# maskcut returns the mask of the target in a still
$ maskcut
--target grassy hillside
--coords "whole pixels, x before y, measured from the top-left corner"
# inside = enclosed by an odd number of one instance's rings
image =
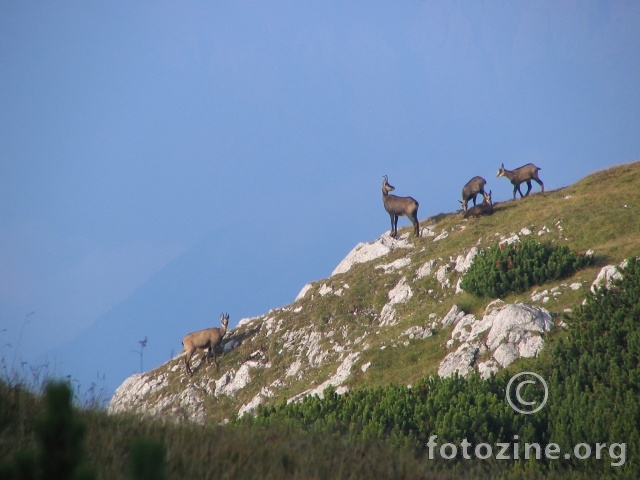
[[[455,286],[461,275],[452,268],[456,259],[474,247],[485,248],[514,235],[567,246],[583,253],[591,248],[595,253],[595,264],[564,281],[552,282],[528,292],[508,296],[504,301],[538,304],[545,307],[558,322],[566,310],[577,306],[602,266],[617,263],[629,256],[638,254],[638,240],[640,232],[640,162],[598,172],[569,187],[516,200],[496,204],[494,216],[463,220],[459,212],[437,215],[422,222],[420,227],[430,229],[431,235],[416,239],[408,236],[409,227],[400,232],[406,235],[405,248],[392,248],[389,253],[372,261],[355,265],[348,271],[313,283],[303,299],[243,324],[229,334],[225,341],[240,344],[222,356],[220,372],[213,365],[197,367],[193,380],[184,375],[179,357],[149,374],[154,379],[162,378],[162,387],[150,392],[140,402],[139,412],[167,401],[168,395],[178,395],[188,387],[200,393],[207,421],[216,422],[229,418],[263,392],[262,404],[275,404],[316,387],[331,377],[349,352],[358,355],[343,385],[349,388],[412,383],[435,372],[448,350],[445,344],[450,335],[450,329],[436,330],[432,337],[420,341],[401,336],[409,327],[427,325],[446,314],[454,304],[480,317],[491,299],[480,299],[465,293],[455,293]],[[389,300],[388,294],[404,276],[414,295],[406,302],[395,305],[397,324],[385,327],[380,326],[381,311]],[[236,374],[243,364],[251,361],[250,382],[228,395],[211,395],[220,387],[224,373]],[[420,278],[415,273],[428,261],[435,261],[434,271],[444,267],[451,286],[443,288],[433,273]],[[555,289],[546,303],[532,300],[532,292]],[[404,259],[407,264],[396,270],[379,268]],[[180,412],[168,406],[161,413]],[[580,283],[582,288],[574,290],[568,285]],[[334,293],[322,294],[323,289]]]
[[[235,416],[242,407],[259,398],[261,405],[279,406],[291,398],[336,377],[347,359],[354,360],[338,384],[355,392],[380,388],[383,396],[397,397],[405,385],[425,385],[425,378],[436,373],[439,364],[451,349],[446,346],[452,327],[436,329],[431,337],[420,340],[401,335],[410,327],[430,325],[456,305],[480,318],[492,299],[477,298],[467,293],[456,293],[455,286],[461,274],[453,268],[458,257],[466,255],[473,247],[487,248],[514,235],[567,246],[580,252],[594,250],[595,265],[577,272],[573,277],[507,296],[503,301],[536,304],[548,309],[557,325],[564,320],[571,328],[575,313],[600,268],[640,254],[640,161],[595,173],[572,186],[519,200],[496,204],[494,216],[463,220],[459,213],[443,214],[420,222],[431,234],[418,239],[409,238],[398,243],[386,254],[370,261],[353,265],[348,271],[313,283],[302,299],[244,323],[229,334],[226,340],[229,349],[220,358],[220,371],[212,365],[194,363],[194,378],[186,377],[181,356],[134,380],[139,381],[127,414],[106,416],[104,412],[84,411],[79,414],[87,425],[87,458],[98,467],[100,478],[122,478],[126,473],[130,442],[141,435],[158,439],[166,449],[168,478],[217,475],[236,478],[409,478],[536,478],[540,470],[515,470],[496,461],[465,463],[427,462],[411,448],[390,445],[384,438],[348,438],[333,430],[313,431],[285,421],[267,424],[234,424],[223,427],[217,424]],[[21,450],[37,448],[34,417],[44,410],[43,401],[6,382],[0,384],[0,458],[11,459]],[[551,346],[539,359],[521,359],[509,367],[510,372],[536,367],[552,370],[568,332],[558,327],[547,336]],[[381,326],[382,310],[389,302],[389,292],[405,278],[413,294],[408,300],[394,305],[396,324]],[[574,361],[580,374],[580,349],[566,355],[567,365]],[[195,420],[203,424],[173,424],[162,419]],[[564,479],[570,470],[552,471],[543,474]],[[417,274],[426,263],[433,262],[432,272],[423,276]],[[588,350],[594,341],[581,338],[574,343]],[[443,286],[434,271],[441,269],[450,286]],[[580,409],[574,403],[566,403],[564,415]],[[481,389],[486,384],[476,378],[469,383]],[[458,398],[462,405],[472,399],[467,393]],[[600,422],[604,421],[603,405],[597,404]],[[566,371],[563,378],[573,381],[574,371]],[[458,380],[447,380],[442,383],[449,389]],[[140,414],[158,417],[140,422]],[[571,438],[559,424],[553,428]],[[562,378],[558,377],[554,388],[561,389]],[[452,425],[451,418],[442,418],[443,425]],[[553,294],[537,296],[531,295],[546,290]],[[582,389],[577,382],[571,395]],[[459,422],[473,421],[472,414]],[[594,349],[595,366],[600,353]],[[574,478],[586,478],[584,471]],[[605,324],[602,332],[613,330]]]

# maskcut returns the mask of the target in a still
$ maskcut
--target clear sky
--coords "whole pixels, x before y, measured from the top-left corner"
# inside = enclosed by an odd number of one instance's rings
[[[306,282],[326,277],[356,243],[374,240],[390,227],[380,199],[382,176],[386,174],[398,193],[420,200],[419,219],[458,209],[461,187],[474,175],[486,177],[495,202],[511,198],[511,184],[494,176],[501,162],[508,168],[535,162],[548,190],[568,185],[596,170],[640,159],[640,3],[636,1],[431,1],[43,2],[3,1],[0,6],[0,346],[6,364],[35,360],[53,349],[63,375],[81,363],[106,375],[109,390],[139,368],[138,341],[148,335],[145,369],[180,351],[181,334],[219,324],[219,312],[228,310],[232,324],[291,302]],[[106,363],[75,348],[83,331],[96,352],[111,348],[99,342],[111,327],[125,353]],[[162,314],[175,319],[175,331],[157,322]],[[90,333],[99,323],[103,334]]]

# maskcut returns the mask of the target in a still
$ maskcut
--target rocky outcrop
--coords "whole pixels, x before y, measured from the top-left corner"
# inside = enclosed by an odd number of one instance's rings
[[[591,291],[595,293],[599,287],[607,288],[607,289],[611,287],[611,283],[615,280],[621,279],[622,277],[617,267],[613,265],[607,265],[600,270],[596,278],[591,286]],[[620,268],[624,268],[626,265],[626,260],[620,264]]]
[[[413,295],[413,291],[406,282],[406,277],[403,277],[398,283],[388,294],[389,302],[383,306],[380,316],[380,326],[391,326],[397,323],[396,315],[394,305],[407,302]]]
[[[548,311],[543,308],[522,304],[510,304],[497,308],[491,308],[480,321],[473,315],[466,315],[455,305],[442,321],[443,325],[454,325],[450,339],[446,346],[453,347],[458,344],[456,350],[448,354],[439,366],[438,375],[444,377],[455,374],[466,376],[476,367],[484,378],[497,370],[497,366],[506,367],[520,357],[529,358],[536,356],[544,345],[543,335],[553,328],[554,324]],[[477,360],[484,356],[490,357],[478,364]]]
[[[309,395],[322,396],[328,386],[334,387],[338,393],[347,391],[350,378],[380,367],[366,352],[379,349],[392,356],[393,348],[404,348],[429,339],[443,330],[451,333],[443,343],[448,350],[438,368],[438,375],[445,377],[456,374],[465,376],[477,370],[484,379],[519,358],[535,357],[544,346],[544,335],[554,326],[549,312],[540,306],[520,304],[505,304],[500,299],[489,303],[481,319],[453,304],[442,318],[431,312],[427,320],[422,316],[406,317],[406,304],[432,302],[434,309],[444,302],[451,306],[459,294],[461,277],[468,270],[479,250],[475,246],[445,257],[415,259],[415,255],[429,250],[404,234],[395,240],[386,233],[374,242],[358,244],[336,268],[329,278],[305,285],[291,305],[271,310],[267,314],[241,320],[236,328],[227,333],[223,346],[224,354],[220,371],[201,365],[192,379],[185,375],[182,355],[151,372],[132,376],[119,387],[109,404],[109,413],[132,412],[163,417],[174,421],[207,422],[212,408],[221,403],[232,408],[226,415],[248,415],[261,405],[275,401],[295,402]],[[361,290],[362,285],[347,284],[338,274],[349,272],[355,265],[372,262],[366,274],[382,279],[388,291],[372,293],[388,301],[380,308],[364,306],[351,292]],[[581,281],[532,292],[528,299],[533,303],[548,304],[566,291],[583,288]],[[464,225],[437,233],[434,225],[422,229],[423,238],[420,242],[443,242],[465,229]],[[517,242],[522,235],[534,235],[529,228],[523,228],[516,233],[495,236],[503,243]],[[594,285],[606,284],[619,273],[613,268],[602,271]],[[338,313],[326,306],[335,301],[341,305]],[[544,236],[551,231],[545,227],[537,233]]]
[[[408,249],[413,248],[413,244],[409,243],[408,239],[409,235],[405,233],[397,238],[394,238],[387,234],[385,234],[375,241],[370,243],[359,243],[338,265],[334,270],[331,275],[332,276],[349,271],[353,265],[368,262],[386,255],[393,250],[399,248],[403,248]]]

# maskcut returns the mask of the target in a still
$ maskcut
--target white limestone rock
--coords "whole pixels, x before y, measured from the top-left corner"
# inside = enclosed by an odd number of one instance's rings
[[[471,330],[470,326],[476,321],[476,317],[472,314],[467,314],[458,320],[452,332],[451,339],[455,341],[461,342],[465,342],[469,337]]]
[[[449,234],[447,230],[443,230],[439,235],[434,238],[434,242],[442,240],[448,237]]]
[[[411,260],[408,258],[400,258],[388,264],[379,265],[374,268],[377,269],[383,269],[386,274],[392,272],[397,271],[411,264]]]
[[[413,291],[406,281],[406,277],[402,277],[396,286],[388,293],[389,303],[393,305],[395,304],[407,302],[413,295]]]
[[[450,281],[447,275],[451,268],[448,264],[444,264],[437,270],[436,274],[436,278],[439,283],[443,289],[451,287]]]
[[[380,315],[380,326],[394,326],[397,322],[395,309],[392,304],[388,304],[390,303],[384,305]]]
[[[465,273],[470,267],[473,262],[473,260],[479,251],[477,247],[473,247],[466,255],[459,255],[456,260],[456,263],[454,268],[456,272]]]
[[[432,336],[433,334],[433,328],[426,326],[413,326],[403,332],[400,336],[408,336],[410,340],[414,339],[418,339],[422,340]]]
[[[285,377],[289,378],[290,377],[296,376],[302,367],[302,363],[299,358],[296,361],[289,366],[285,374]]]
[[[435,235],[435,225],[427,225],[421,229],[421,237],[425,238],[428,237],[434,237]]]
[[[465,314],[460,308],[460,307],[454,304],[447,314],[443,318],[441,321],[442,327],[447,327],[453,324],[464,316]]]
[[[441,363],[438,370],[438,375],[441,377],[448,377],[453,375],[457,372],[461,376],[467,376],[473,369],[473,365],[480,350],[478,346],[464,343],[455,351],[447,355]]]
[[[520,239],[518,235],[512,232],[511,236],[502,239],[499,243],[501,245],[509,245],[520,241]]]
[[[492,326],[487,337],[486,344],[489,349],[493,351],[502,343],[506,341],[516,344],[520,342],[527,331],[534,332],[543,333],[550,330],[554,325],[550,315],[546,309],[522,304],[509,304],[502,308],[491,312],[488,316],[492,318]]]
[[[153,376],[148,373],[143,373],[139,374],[135,374],[125,380],[116,390],[110,401],[107,411],[110,413],[124,412],[133,409],[144,402],[150,393],[154,393],[163,389],[168,386],[168,380],[166,375]]]
[[[491,359],[484,362],[479,363],[477,366],[478,371],[482,379],[488,379],[492,375],[498,373],[498,365],[495,360]]]
[[[595,293],[596,289],[599,287],[610,288],[611,284],[613,280],[618,280],[622,278],[622,276],[617,267],[613,265],[609,265],[602,268],[594,281],[591,286],[591,291]]]
[[[338,387],[337,389],[338,393],[344,393],[347,388],[339,388],[349,376],[353,366],[360,356],[360,352],[353,352],[345,357],[334,375],[314,389],[307,390],[289,399],[287,403],[296,402],[309,395],[316,395],[323,399],[324,390],[330,386]]]
[[[498,346],[493,353],[493,357],[503,368],[514,362],[518,357],[518,350],[515,344],[511,343],[505,343]]]
[[[297,301],[303,299],[308,291],[313,287],[312,283],[305,284],[295,299],[295,301]]]
[[[349,271],[352,266],[356,264],[368,262],[386,255],[392,250],[398,248],[413,248],[413,245],[408,242],[408,234],[405,234],[396,239],[392,238],[387,232],[375,241],[370,243],[359,243],[338,265],[334,270],[331,275],[332,276]]]
[[[435,266],[436,265],[436,261],[432,259],[432,260],[427,261],[424,265],[419,268],[416,273],[416,279],[421,279],[431,274],[432,270]]]
[[[246,414],[252,414],[258,406],[262,404],[264,399],[271,398],[275,396],[274,392],[270,388],[262,387],[261,391],[249,402],[241,407],[238,412],[238,417],[241,417]]]
[[[520,357],[530,358],[536,356],[545,344],[541,334],[554,327],[549,312],[542,308],[521,304],[510,304],[497,308],[487,308],[487,312],[480,321],[472,315],[464,315],[457,306],[452,307],[446,318],[446,325],[455,324],[450,340],[446,343],[447,347],[453,347],[456,343],[460,343],[456,351],[449,353],[440,366],[438,375],[447,376],[456,371],[461,375],[466,375],[472,371],[475,358],[487,350],[491,352],[493,359],[483,362],[482,370],[478,365],[478,371],[486,377],[496,370],[498,365],[504,368]]]
[[[388,294],[389,302],[385,304],[381,312],[381,317],[380,326],[390,326],[397,323],[395,312],[394,305],[407,302],[413,295],[413,291],[407,283],[406,281],[406,277],[402,277],[398,283]]]

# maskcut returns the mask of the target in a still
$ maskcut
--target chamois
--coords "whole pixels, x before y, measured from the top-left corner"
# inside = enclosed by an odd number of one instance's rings
[[[208,350],[206,354],[207,363],[209,363],[209,359],[212,353],[216,368],[219,368],[215,353],[215,349],[221,342],[226,333],[229,319],[229,314],[221,314],[221,328],[211,328],[205,329],[191,333],[185,336],[182,342],[186,352],[185,357],[185,361],[186,373],[191,376],[194,376],[190,366],[190,361],[197,349]]]
[[[503,163],[495,176],[500,177],[504,176],[509,179],[514,186],[513,193],[513,199],[516,200],[516,192],[520,193],[521,197],[528,196],[532,188],[531,180],[536,181],[541,187],[541,192],[544,196],[544,185],[537,175],[540,168],[531,163],[530,163],[513,170],[506,170]],[[526,181],[528,189],[524,196],[520,189],[520,184],[524,183]]]
[[[491,191],[488,193],[483,193],[483,201],[482,203],[471,208],[466,211],[463,218],[474,217],[478,217],[484,215],[493,215],[493,206],[491,198]]]
[[[399,197],[388,193],[396,189],[389,184],[387,175],[383,175],[384,180],[382,184],[382,198],[385,210],[389,213],[391,222],[391,237],[397,237],[397,225],[399,216],[406,216],[412,223],[414,227],[414,232],[416,237],[420,237],[419,226],[417,215],[419,204],[416,200],[411,197]]]
[[[462,204],[464,214],[465,212],[466,214],[469,200],[473,200],[473,205],[476,206],[476,197],[478,193],[485,195],[484,187],[486,184],[486,180],[480,176],[476,176],[471,179],[462,189],[462,201],[458,201]]]

